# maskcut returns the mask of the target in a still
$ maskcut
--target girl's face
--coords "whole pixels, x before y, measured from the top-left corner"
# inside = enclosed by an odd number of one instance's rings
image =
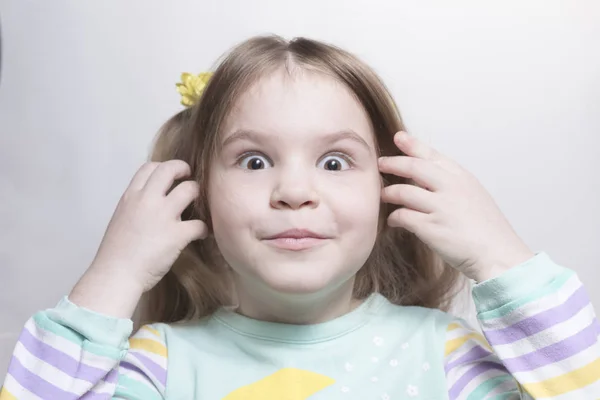
[[[225,124],[221,139],[222,151],[216,155],[210,169],[209,200],[215,239],[225,259],[235,272],[238,290],[269,292],[285,295],[317,295],[352,287],[355,274],[364,264],[372,250],[377,235],[381,185],[372,127],[363,108],[346,87],[327,76],[300,70],[292,76],[281,70],[263,78],[242,95]]]

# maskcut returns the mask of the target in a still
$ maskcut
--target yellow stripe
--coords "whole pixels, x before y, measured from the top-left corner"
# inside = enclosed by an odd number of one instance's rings
[[[447,332],[460,328],[462,326],[457,323],[450,323],[447,328]]]
[[[523,384],[523,386],[528,393],[535,398],[543,398],[557,396],[575,390],[580,389],[597,381],[600,380],[600,357],[594,361],[581,368],[572,371],[565,374],[536,383],[530,384]]]
[[[10,393],[5,387],[2,387],[2,389],[0,392],[0,400],[17,400],[17,398]]]
[[[140,329],[143,329],[151,333],[160,338],[160,336],[161,336],[159,331],[147,325],[145,325]]]
[[[167,348],[161,343],[151,339],[137,338],[131,338],[129,341],[130,349],[139,349],[153,353],[166,358],[167,356]]]
[[[478,333],[475,332],[447,341],[445,345],[445,357],[452,353],[466,343],[469,339],[475,339],[478,343],[480,345],[484,347],[490,351],[493,351],[483,336]]]

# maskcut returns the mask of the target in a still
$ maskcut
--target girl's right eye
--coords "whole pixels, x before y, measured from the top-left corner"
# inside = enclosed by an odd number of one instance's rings
[[[262,169],[271,168],[272,165],[269,159],[262,155],[254,153],[244,155],[239,159],[238,164],[241,168],[251,170],[258,170]]]

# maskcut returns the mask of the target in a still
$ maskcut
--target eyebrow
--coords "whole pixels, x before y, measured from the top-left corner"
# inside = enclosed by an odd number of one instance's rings
[[[344,140],[350,140],[359,144],[369,151],[372,151],[372,147],[359,135],[354,131],[350,129],[346,129],[327,134],[322,140],[328,144],[332,144]],[[222,146],[223,148],[236,141],[245,140],[260,143],[265,140],[265,134],[253,130],[239,129],[224,139]]]

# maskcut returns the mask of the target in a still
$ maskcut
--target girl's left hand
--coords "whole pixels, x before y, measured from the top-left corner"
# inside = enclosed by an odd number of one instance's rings
[[[411,179],[418,185],[396,184],[385,187],[382,191],[382,201],[401,206],[391,213],[388,219],[388,224],[393,227],[402,227],[412,232],[443,258],[448,264],[464,273],[467,277],[480,282],[497,276],[511,268],[531,258],[535,255],[515,232],[490,195],[475,177],[452,160],[436,151],[421,141],[403,132],[398,132],[393,139],[398,147],[405,155],[379,158],[379,168],[381,172]]]

